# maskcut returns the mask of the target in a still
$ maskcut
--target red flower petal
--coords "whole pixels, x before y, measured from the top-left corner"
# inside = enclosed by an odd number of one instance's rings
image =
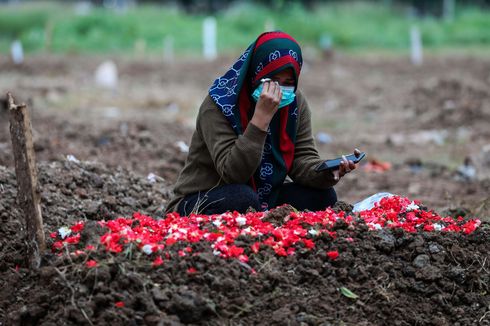
[[[84,227],[84,223],[85,222],[81,221],[77,223],[70,228],[72,232],[77,233],[78,233],[82,231]]]
[[[332,260],[333,260],[337,259],[339,255],[338,251],[334,250],[336,251],[329,251],[325,254]]]
[[[152,264],[153,267],[157,267],[163,264],[164,262],[161,256],[157,256],[159,257],[156,257]]]
[[[86,266],[89,268],[97,267],[98,265],[97,261],[93,260],[90,260],[86,262]]]

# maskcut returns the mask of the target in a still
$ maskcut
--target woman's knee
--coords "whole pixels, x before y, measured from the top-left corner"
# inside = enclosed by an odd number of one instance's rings
[[[229,211],[237,211],[241,213],[245,212],[251,207],[256,210],[259,210],[260,206],[258,195],[256,193],[250,186],[242,184],[230,184],[203,192],[186,196],[180,204],[178,210],[183,216],[192,212],[206,214],[220,214]]]
[[[259,210],[260,206],[259,198],[257,194],[250,186],[242,184],[233,184],[224,186],[222,190],[227,193],[226,199],[231,206],[229,210],[235,210],[240,212],[244,212],[251,207],[256,210]]]
[[[331,188],[326,189],[324,195],[325,201],[329,202],[327,206],[333,206],[337,201],[337,195],[335,190],[333,187],[329,187]]]
[[[333,206],[337,201],[337,196],[333,187],[325,189],[318,189],[294,183],[290,183],[283,186],[278,201],[275,205],[289,204],[300,210],[310,210],[315,211],[322,210],[330,206]]]

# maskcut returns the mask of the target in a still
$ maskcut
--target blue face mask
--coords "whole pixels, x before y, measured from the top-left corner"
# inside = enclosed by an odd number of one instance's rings
[[[292,86],[280,86],[282,91],[282,97],[280,102],[279,107],[280,108],[284,107],[290,104],[294,101],[295,97],[294,87]],[[252,95],[256,102],[259,98],[263,88],[263,83],[261,83],[255,90]]]

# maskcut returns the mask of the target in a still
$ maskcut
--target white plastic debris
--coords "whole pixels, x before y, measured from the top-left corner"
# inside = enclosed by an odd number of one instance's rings
[[[157,176],[155,174],[151,173],[149,173],[147,177],[147,180],[151,183],[156,183],[157,179]]]
[[[458,167],[456,173],[457,171],[456,179],[462,180],[465,181],[470,181],[476,179],[476,173],[477,175],[476,169],[469,158],[466,158],[464,164]]]
[[[333,140],[332,136],[324,132],[318,132],[316,135],[316,139],[318,143],[323,144],[327,144],[332,142]]]
[[[66,156],[67,161],[77,163],[77,164],[81,162],[73,155],[70,154]]]
[[[112,61],[105,61],[97,67],[95,74],[95,81],[97,86],[108,89],[113,90],[117,89],[118,79],[118,72],[116,64]]]
[[[152,248],[152,246],[148,244],[147,244],[143,246],[142,249],[143,252],[148,255],[151,255],[153,251]]]
[[[58,233],[62,239],[64,239],[72,233],[71,229],[65,226],[62,227],[58,229]]]
[[[189,151],[189,147],[186,143],[182,141],[178,141],[176,144],[177,148],[178,146],[180,150],[182,153],[188,153]]]
[[[147,177],[147,179],[150,183],[154,183],[158,181],[162,181],[161,182],[165,181],[165,179],[153,173],[149,173]]]
[[[353,212],[358,212],[371,209],[375,206],[375,203],[379,202],[382,198],[389,197],[393,196],[393,194],[385,192],[380,192],[382,193],[377,193],[371,196],[366,198],[360,202],[354,204]]]
[[[165,109],[166,115],[175,115],[179,113],[180,111],[180,107],[177,103],[173,102],[172,102],[166,106]]]

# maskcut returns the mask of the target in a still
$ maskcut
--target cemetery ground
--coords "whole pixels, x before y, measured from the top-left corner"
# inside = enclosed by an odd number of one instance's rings
[[[169,243],[168,236],[161,247],[145,247],[136,242],[113,241],[119,229],[144,230],[157,234],[159,230],[147,216],[160,219],[185,158],[196,112],[211,82],[233,62],[233,56],[210,62],[187,59],[164,63],[156,59],[114,59],[118,69],[117,87],[103,88],[94,83],[94,72],[103,59],[95,56],[35,56],[19,67],[0,57],[0,100],[10,90],[19,102],[28,103],[31,114],[45,232],[48,248],[39,270],[28,270],[25,260],[24,219],[16,204],[17,191],[6,107],[0,102],[0,325],[126,324],[131,325],[228,324],[355,325],[488,325],[490,321],[490,258],[488,252],[490,225],[490,59],[484,57],[456,55],[428,56],[421,67],[411,66],[405,56],[352,56],[337,54],[333,58],[306,60],[300,87],[310,103],[317,147],[324,158],[333,158],[359,148],[369,155],[356,172],[345,177],[336,188],[341,204],[327,214],[340,219],[321,234],[317,224],[300,224],[309,234],[283,252],[280,247],[254,243],[283,239],[277,232],[260,239],[248,234],[234,238],[236,256],[224,259],[206,240]],[[349,205],[377,192],[385,191],[420,202],[416,215],[427,216],[426,209],[451,217],[465,228],[441,231],[441,225],[411,230],[391,227],[374,230],[351,211]],[[205,229],[220,238],[223,224],[234,224],[242,231],[256,218],[250,214],[243,220],[236,216],[226,222],[200,220]],[[283,207],[262,218],[278,230],[302,214]],[[395,218],[406,220],[412,213],[405,205]],[[111,229],[112,240],[106,236]]]

